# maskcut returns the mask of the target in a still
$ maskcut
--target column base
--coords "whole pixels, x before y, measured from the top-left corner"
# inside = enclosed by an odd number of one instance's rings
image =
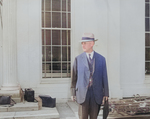
[[[21,94],[21,90],[19,86],[18,89],[14,90],[0,90],[0,95],[8,96],[8,95],[12,96],[12,99],[17,103],[21,102],[22,98]]]

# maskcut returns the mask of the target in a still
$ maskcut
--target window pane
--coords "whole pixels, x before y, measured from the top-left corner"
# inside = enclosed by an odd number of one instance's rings
[[[70,45],[70,31],[69,30],[67,31],[63,30],[62,33],[62,45]],[[67,35],[68,37],[68,42],[67,39]]]
[[[55,28],[60,28],[61,26],[61,14],[56,12],[53,12],[52,15],[52,27],[54,28],[57,27]]]
[[[145,30],[148,31],[150,30],[149,27],[149,18],[145,18]]]
[[[61,44],[60,37],[60,30],[53,30],[52,33],[52,45],[60,45]]]
[[[46,45],[51,45],[51,30],[46,30]]]
[[[61,8],[60,4],[60,0],[52,0],[52,11],[61,11],[60,8]]]
[[[70,46],[68,46],[68,61],[71,61],[70,56]]]
[[[71,11],[71,0],[68,0],[68,11]]]
[[[71,73],[70,70],[71,72],[71,63],[68,63],[68,72]]]
[[[145,5],[145,16],[148,17],[149,17],[149,4],[147,2]]]
[[[70,73],[69,69],[70,71],[70,63],[62,63],[62,68],[63,72],[62,70],[63,73],[67,73],[67,69],[68,69],[68,73]]]
[[[42,77],[45,78],[46,76],[46,64],[43,63],[42,66]]]
[[[145,59],[148,60],[150,60],[150,48],[146,48],[146,54],[144,55],[146,55]]]
[[[45,0],[45,11],[51,11],[51,0]]]
[[[44,45],[44,30],[42,30],[42,45]]]
[[[42,27],[44,27],[44,12],[42,12]]]
[[[62,63],[62,74],[63,72],[62,77],[66,78],[64,77],[70,77],[71,76],[70,71],[70,63]]]
[[[62,47],[62,61],[67,61],[67,47]]]
[[[69,12],[68,15],[68,28],[71,28],[71,16]]]
[[[53,63],[52,65],[53,69],[52,73],[61,73],[61,63]]]
[[[46,46],[46,61],[51,61],[51,46]]]
[[[52,56],[53,59],[51,60],[56,61],[61,61],[61,48],[56,46],[53,46],[52,48],[52,52],[53,58]]]
[[[45,73],[45,64],[43,62],[42,67],[42,73]]]
[[[42,50],[42,61],[45,61],[46,57],[45,59],[46,56],[45,49],[44,50],[45,47],[43,45]]]
[[[149,0],[145,0],[145,2],[149,2]]]
[[[62,11],[66,11],[66,0],[62,0]]]
[[[67,28],[66,23],[66,13],[62,13],[62,28]]]
[[[46,66],[46,78],[51,78],[51,63],[47,63]]]
[[[46,26],[44,27],[51,27],[51,13],[45,13],[45,24]]]
[[[150,74],[150,62],[146,62],[145,65],[145,72],[146,74]]]
[[[70,36],[71,38],[70,34],[70,31],[67,31],[68,35],[68,45],[70,45],[70,40],[71,42]]]
[[[42,0],[42,10],[44,10],[44,0]]]
[[[145,33],[145,46],[150,46],[150,33]]]
[[[46,63],[46,73],[51,73],[51,63]]]
[[[67,32],[64,30],[62,30],[62,45],[67,45]]]
[[[70,47],[62,47],[62,61],[70,61]],[[67,56],[68,56],[68,57],[67,58]]]
[[[67,63],[62,63],[62,73],[67,73]]]

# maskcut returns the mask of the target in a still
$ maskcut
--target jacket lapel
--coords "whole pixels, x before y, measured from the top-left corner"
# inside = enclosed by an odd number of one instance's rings
[[[82,56],[82,61],[85,66],[89,69],[89,67],[86,54],[85,51]]]
[[[93,80],[95,76],[95,72],[97,71],[97,64],[96,66],[97,62],[97,55],[95,51],[94,52],[94,56],[93,57],[95,60],[95,64],[94,69],[93,78]]]

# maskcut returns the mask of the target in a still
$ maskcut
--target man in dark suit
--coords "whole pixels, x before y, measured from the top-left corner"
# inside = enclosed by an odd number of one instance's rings
[[[95,44],[94,34],[90,33],[84,33],[81,41],[83,50],[84,52],[76,57],[74,62],[72,74],[72,80],[71,85],[72,91],[72,95],[71,97],[74,102],[76,100],[79,104],[79,113],[78,111],[79,117],[81,119],[88,119],[88,116],[90,116],[90,119],[97,119],[97,118],[102,102],[104,102],[104,97],[107,101],[109,95],[108,82],[107,75],[106,62],[104,57],[93,50],[94,42]]]

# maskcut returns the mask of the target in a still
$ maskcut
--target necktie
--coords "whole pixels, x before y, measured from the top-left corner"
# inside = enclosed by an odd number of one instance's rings
[[[93,63],[91,58],[91,54],[89,54],[89,67],[91,74],[93,71]]]
[[[92,63],[91,54],[89,54],[89,59],[90,65]]]
[[[89,54],[89,65],[90,73],[90,77],[89,86],[93,85],[92,84],[92,79],[93,67],[91,56],[91,54]]]

